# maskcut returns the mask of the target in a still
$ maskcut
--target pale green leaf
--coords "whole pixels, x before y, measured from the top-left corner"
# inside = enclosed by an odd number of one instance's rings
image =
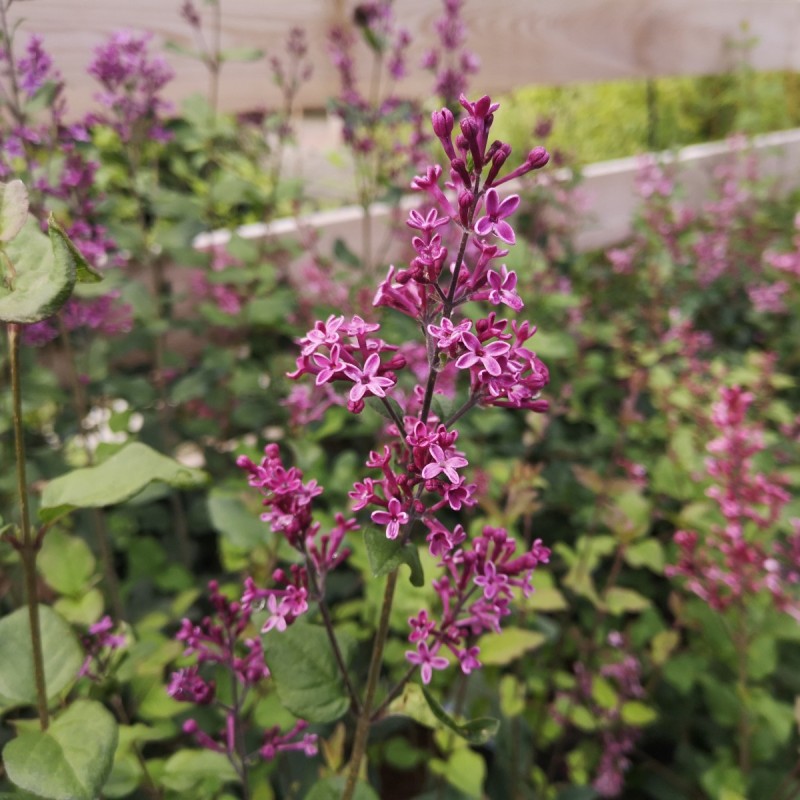
[[[484,665],[506,665],[519,658],[525,653],[538,648],[546,641],[546,637],[543,633],[516,627],[507,627],[499,633],[488,633],[479,638],[478,645],[480,650],[479,659]]]
[[[75,508],[92,508],[109,506],[121,503],[136,495],[152,482],[159,481],[181,489],[197,488],[207,482],[208,475],[201,470],[187,467],[141,443],[134,442],[127,445],[99,465],[72,471],[49,482],[43,492],[39,515],[43,522],[51,521]]]
[[[24,226],[28,215],[29,203],[28,191],[24,184],[21,180],[13,180],[8,183],[0,183],[0,242],[8,242],[14,239]]]
[[[0,705],[6,706],[25,705],[35,705],[38,699],[34,679],[32,648],[27,608],[21,608],[0,619]],[[40,605],[38,609],[44,662],[45,682],[49,699],[57,696],[75,680],[83,660],[83,652],[71,628],[57,613],[47,606]]]
[[[325,628],[297,622],[284,631],[272,630],[262,636],[266,662],[269,667],[276,691],[284,706],[297,716],[312,722],[332,722],[342,717],[348,710],[350,704]]]
[[[3,761],[8,776],[15,785],[49,800],[95,800],[110,772],[117,743],[117,725],[112,715],[98,702],[78,699],[44,731],[28,731],[21,734],[7,744],[3,751]]]

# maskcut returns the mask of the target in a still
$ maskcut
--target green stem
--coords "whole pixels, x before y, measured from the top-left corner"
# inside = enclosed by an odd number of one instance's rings
[[[166,364],[166,333],[160,330],[156,335],[153,344],[154,372],[154,383],[158,392],[157,417],[163,449],[169,453],[174,435],[173,424],[165,378]],[[169,498],[180,559],[185,568],[191,570],[192,560],[192,549],[188,522],[181,496],[173,490]],[[165,274],[164,265],[157,256],[149,263],[153,285],[153,299],[158,312],[159,319],[172,321],[171,287]]]
[[[363,760],[365,756],[371,722],[371,711],[379,681],[384,647],[388,636],[390,615],[399,571],[395,570],[388,575],[378,628],[375,637],[362,709],[357,722],[347,780],[341,800],[352,800]]]
[[[351,708],[355,714],[360,714],[362,710],[359,701],[358,695],[350,679],[349,672],[336,635],[332,619],[322,590],[314,573],[314,566],[311,562],[307,552],[305,552],[307,563],[309,582],[317,601],[324,625],[338,669],[342,677],[351,702]]]
[[[108,598],[115,617],[119,620],[124,618],[124,611],[121,599],[119,581],[113,562],[113,552],[103,509],[91,509],[90,513],[95,533],[95,537],[103,569]],[[64,349],[73,398],[73,405],[80,431],[89,412],[88,401],[78,375],[76,356],[62,315],[58,314],[58,325]],[[89,467],[94,464],[94,455],[84,436],[84,449]]]
[[[19,360],[19,345],[21,325],[9,322],[7,326],[12,390],[12,409],[18,491],[20,507],[20,520],[21,538],[19,542],[19,549],[23,565],[25,589],[31,639],[34,680],[36,689],[38,713],[41,729],[46,730],[49,723],[42,643],[38,606],[38,593],[36,567],[36,558],[41,544],[31,529],[28,501],[25,450],[22,418],[21,395],[21,372]]]
[[[141,747],[135,740],[131,745],[131,749],[141,769],[144,782],[143,788],[146,794],[153,800],[161,800],[162,793],[156,784],[150,772]],[[110,702],[117,714],[118,719],[123,725],[130,726],[131,720],[118,693],[110,698]]]
[[[249,773],[246,753],[241,725],[241,719],[243,700],[240,694],[238,680],[232,662],[229,667],[231,673],[233,713],[234,717],[234,733],[233,737],[234,753],[227,753],[230,760],[241,781],[243,800],[250,800]],[[233,642],[230,643],[232,649]]]
[[[749,639],[745,625],[738,625],[734,638],[734,642],[737,653],[737,687],[739,696],[740,710],[738,725],[739,748],[739,768],[745,779],[749,778],[752,769],[751,748],[751,738],[752,734],[748,704],[748,690],[747,657],[749,646]],[[740,610],[744,615],[744,609]]]

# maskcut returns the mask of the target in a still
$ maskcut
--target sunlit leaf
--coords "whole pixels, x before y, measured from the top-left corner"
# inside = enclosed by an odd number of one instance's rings
[[[54,720],[46,731],[26,731],[9,742],[3,750],[3,761],[8,776],[15,785],[49,800],[95,800],[110,772],[117,743],[117,725],[112,715],[98,701],[78,700],[70,705],[65,712]]]
[[[152,482],[159,481],[179,489],[191,489],[204,485],[209,477],[201,470],[187,467],[141,443],[134,442],[127,445],[99,465],[75,470],[50,481],[43,491],[39,515],[43,522],[51,521],[75,508],[95,508],[119,504],[135,496]]]

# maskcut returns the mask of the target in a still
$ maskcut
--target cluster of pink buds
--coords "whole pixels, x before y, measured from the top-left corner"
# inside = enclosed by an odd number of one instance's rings
[[[377,292],[373,305],[391,307],[414,319],[424,340],[421,360],[408,344],[393,345],[380,338],[381,325],[358,316],[332,315],[318,322],[299,340],[300,352],[292,379],[311,376],[318,391],[339,392],[350,411],[358,415],[369,401],[380,405],[391,420],[386,430],[392,441],[371,452],[365,466],[379,473],[356,482],[350,494],[354,511],[368,511],[372,522],[382,530],[370,532],[404,545],[425,534],[431,554],[438,558],[442,576],[433,583],[443,611],[436,621],[424,610],[411,620],[409,663],[420,668],[424,683],[450,662],[442,653],[450,651],[466,673],[479,666],[476,638],[485,631],[499,631],[514,592],[529,593],[532,569],[549,558],[549,550],[537,539],[528,552],[517,553],[517,544],[506,530],[487,528],[471,542],[460,524],[449,530],[437,517],[438,511],[455,512],[475,504],[476,485],[466,478],[467,456],[458,447],[459,432],[452,426],[474,406],[503,406],[543,412],[548,403],[539,397],[549,378],[547,368],[527,346],[536,329],[526,321],[509,320],[486,308],[476,320],[462,314],[468,300],[516,311],[523,309],[514,272],[497,263],[517,240],[509,219],[520,203],[518,195],[501,196],[498,187],[546,164],[549,157],[543,147],[533,148],[520,166],[503,173],[512,148],[488,137],[497,106],[487,96],[473,103],[460,96],[466,113],[454,138],[455,118],[447,108],[433,113],[433,128],[449,162],[449,181],[441,185],[442,167],[433,165],[411,183],[413,188],[429,195],[434,207],[411,210],[408,219],[415,255],[402,270],[392,266]],[[261,490],[267,510],[261,517],[305,556],[305,563],[274,575],[279,588],[259,589],[248,579],[244,602],[265,604],[270,613],[267,626],[281,630],[307,609],[310,588],[319,594],[325,573],[345,557],[340,545],[346,532],[356,527],[355,521],[338,517],[335,531],[320,539],[310,503],[321,490],[313,480],[304,484],[299,470],[282,466],[276,445],[267,445],[265,458],[259,466],[243,456],[238,464],[250,474],[250,485]],[[460,385],[465,389],[452,414],[442,419],[433,412],[432,399],[438,393],[452,397]]]
[[[123,632],[115,631],[115,625],[111,617],[106,615],[99,621],[89,626],[87,634],[82,637],[82,642],[85,652],[85,658],[78,675],[99,682],[111,669],[116,656],[127,643],[127,639]]]
[[[450,651],[466,675],[480,667],[478,647],[473,644],[477,637],[486,632],[501,632],[500,620],[511,613],[510,606],[515,588],[527,597],[532,592],[531,577],[535,566],[549,561],[550,552],[538,538],[528,552],[518,555],[516,542],[504,529],[485,527],[481,535],[468,542],[462,526],[458,525],[451,531],[435,520],[425,520],[430,532],[427,537],[431,554],[440,557],[439,566],[444,574],[432,583],[443,608],[438,621],[431,618],[425,609],[409,620],[411,630],[408,639],[417,649],[406,652],[406,658],[411,664],[419,666],[423,683],[430,683],[433,669],[445,669],[451,661],[439,651]]]
[[[551,709],[553,715],[562,725],[570,724],[565,710],[577,706],[587,707],[598,728],[597,736],[602,749],[592,786],[600,797],[611,798],[620,796],[624,789],[624,777],[631,765],[630,757],[641,735],[641,729],[625,723],[622,717],[622,708],[626,702],[641,699],[645,693],[641,680],[641,665],[638,659],[630,653],[625,637],[617,631],[611,631],[606,640],[617,654],[617,659],[604,663],[599,669],[599,675],[613,685],[616,695],[616,702],[610,706],[597,702],[592,672],[582,663],[574,664],[575,686],[570,692],[563,692],[558,695]]]
[[[705,538],[695,531],[678,531],[674,537],[679,549],[678,563],[667,568],[667,575],[683,577],[689,590],[706,601],[716,610],[722,610],[765,589],[771,594],[778,608],[800,617],[800,606],[788,590],[790,584],[795,583],[798,572],[796,534],[784,545],[773,542],[773,536],[759,535],[773,530],[790,498],[778,477],[763,474],[755,469],[754,457],[765,449],[763,427],[746,421],[746,414],[755,397],[739,387],[723,388],[721,399],[713,406],[711,420],[720,435],[709,443],[706,470],[713,483],[705,493],[717,503],[724,523],[713,527]]]
[[[283,630],[297,618],[308,610],[309,587],[315,598],[319,598],[324,590],[326,575],[348,557],[350,550],[341,546],[346,533],[359,529],[356,521],[337,514],[335,518],[336,524],[330,532],[322,534],[320,524],[313,520],[312,500],[324,490],[313,480],[303,484],[303,473],[296,467],[284,468],[277,445],[269,444],[260,463],[256,464],[245,456],[239,458],[236,465],[249,473],[250,486],[259,489],[263,496],[263,506],[270,509],[262,514],[262,520],[269,523],[273,532],[282,534],[293,548],[304,556],[304,564],[291,564],[288,571],[281,568],[274,570],[272,577],[274,586],[267,589],[258,588],[251,578],[246,579],[242,603],[249,609],[268,609],[269,615],[263,627],[264,632],[272,629]]]
[[[184,657],[194,656],[196,662],[173,673],[167,691],[175,699],[197,705],[217,704],[225,716],[225,725],[216,737],[202,730],[196,720],[190,719],[184,723],[183,732],[193,735],[200,746],[227,755],[234,767],[240,767],[242,761],[255,756],[243,752],[243,709],[249,691],[269,677],[260,637],[246,635],[251,626],[252,608],[244,603],[227,599],[220,591],[216,581],[211,581],[208,588],[213,614],[204,617],[198,625],[184,618],[176,638],[185,644]],[[281,734],[279,729],[265,731],[258,753],[262,758],[271,759],[280,751],[300,749],[312,755],[316,753],[316,735],[304,733],[308,724],[300,720],[290,732]],[[216,682],[201,675],[201,667],[215,664],[223,670],[214,672],[218,678],[226,672],[232,684],[232,703],[218,701]]]

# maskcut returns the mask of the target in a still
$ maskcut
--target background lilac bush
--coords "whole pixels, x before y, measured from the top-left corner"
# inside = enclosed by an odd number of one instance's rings
[[[800,508],[797,501],[799,237],[796,198],[778,198],[742,139],[733,142],[705,204],[691,209],[682,199],[681,175],[655,158],[642,159],[634,234],[605,253],[577,254],[570,240],[580,205],[580,182],[557,183],[546,163],[550,132],[560,120],[540,120],[521,153],[493,140],[494,115],[514,116],[481,97],[478,64],[465,47],[458,3],[446,0],[437,29],[442,41],[420,66],[434,73],[429,103],[421,106],[403,97],[409,35],[399,5],[362,3],[349,30],[334,32],[329,43],[342,90],[331,107],[341,119],[362,205],[397,200],[411,186],[421,199],[399,230],[406,256],[390,266],[367,226],[359,253],[340,242],[330,254],[311,240],[298,244],[233,238],[227,246],[206,252],[191,247],[195,234],[267,219],[304,207],[303,187],[283,174],[292,106],[310,77],[302,31],[269,47],[271,70],[284,91],[284,107],[235,119],[217,112],[214,82],[228,59],[262,57],[213,49],[214,4],[181,8],[209,74],[209,95],[170,109],[160,97],[171,68],[150,38],[121,31],[88,59],[98,107],[85,120],[75,120],[64,105],[57,67],[4,3],[2,179],[23,178],[40,219],[52,210],[103,281],[80,286],[58,315],[24,328],[26,465],[42,548],[37,555],[45,654],[66,641],[68,669],[49,701],[54,740],[76,720],[107,744],[85,797],[789,798],[798,796]],[[162,480],[100,503],[78,496],[69,515],[51,513],[53,486],[86,468],[113,474],[128,445],[139,443],[199,472],[192,484],[160,464]],[[0,473],[3,640],[25,646],[14,475],[10,467]],[[0,677],[4,746],[32,730],[35,702]],[[363,48],[387,80],[378,96],[354,73],[354,48]],[[2,464],[14,464],[9,408],[0,410]],[[42,781],[16,785],[52,798],[65,789]],[[13,745],[1,790],[25,797],[14,785]]]

